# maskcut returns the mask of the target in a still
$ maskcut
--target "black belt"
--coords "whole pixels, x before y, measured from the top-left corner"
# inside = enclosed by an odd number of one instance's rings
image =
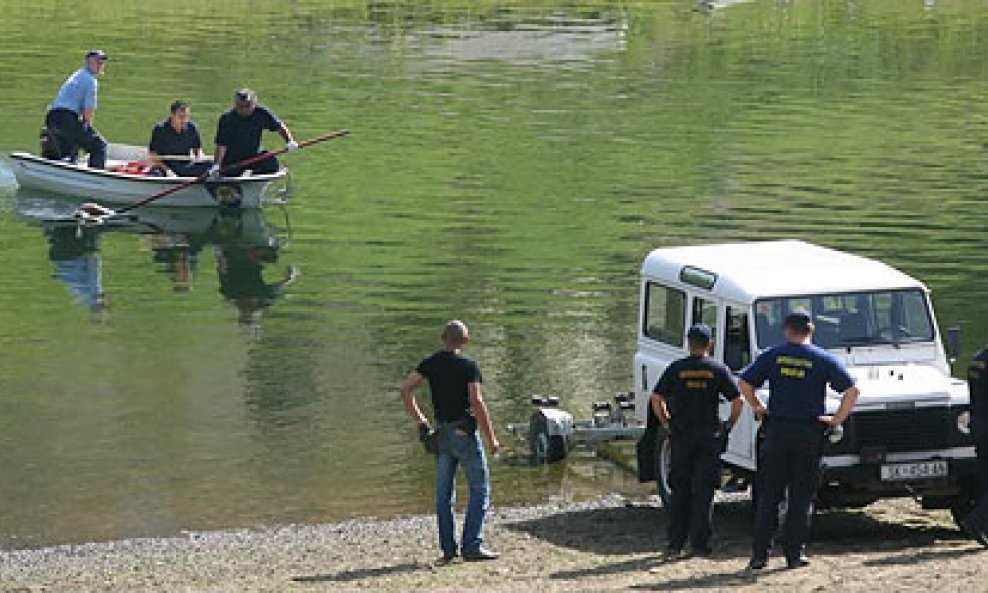
[[[773,422],[790,423],[797,424],[801,424],[822,423],[817,416],[809,417],[798,417],[776,416],[769,413],[768,418]]]

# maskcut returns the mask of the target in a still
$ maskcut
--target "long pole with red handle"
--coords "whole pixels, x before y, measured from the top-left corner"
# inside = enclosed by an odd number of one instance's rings
[[[204,182],[209,177],[208,173],[204,173],[193,179],[168,188],[117,210],[114,214],[120,214],[145,205],[166,196],[196,184]],[[244,168],[265,160],[289,152],[288,147],[273,151],[267,151],[221,169],[219,174],[238,168]],[[304,148],[328,140],[349,134],[348,130],[343,129],[316,137],[299,143],[298,148]]]

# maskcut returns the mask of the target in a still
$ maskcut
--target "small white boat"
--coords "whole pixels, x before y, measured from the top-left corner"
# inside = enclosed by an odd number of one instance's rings
[[[260,208],[262,196],[275,186],[282,186],[288,171],[283,168],[274,173],[222,178],[196,183],[194,177],[160,177],[130,172],[132,161],[108,159],[106,169],[92,169],[82,164],[47,159],[24,152],[13,152],[9,156],[16,181],[20,186],[103,202],[123,205],[134,204],[160,193],[168,194],[153,201],[153,205],[175,207],[201,207],[236,206],[246,209]]]

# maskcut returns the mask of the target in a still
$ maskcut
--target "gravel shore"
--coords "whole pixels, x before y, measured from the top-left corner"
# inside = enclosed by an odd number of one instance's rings
[[[652,497],[632,501],[619,496],[602,497],[589,502],[491,510],[486,541],[503,555],[498,561],[433,566],[438,554],[433,516],[420,516],[385,520],[367,519],[324,525],[194,533],[178,538],[144,539],[0,552],[0,592],[66,591],[466,591],[670,591],[702,589],[712,591],[871,591],[988,590],[988,550],[961,536],[945,512],[924,511],[908,499],[883,502],[863,510],[826,512],[817,517],[811,548],[813,565],[789,572],[778,557],[757,578],[744,574],[751,531],[750,503],[746,496],[721,497],[716,508],[716,542],[713,556],[666,562],[660,555],[667,521],[664,512]]]

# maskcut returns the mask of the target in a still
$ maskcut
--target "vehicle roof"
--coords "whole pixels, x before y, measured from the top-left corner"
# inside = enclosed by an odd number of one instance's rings
[[[717,274],[717,279],[711,291],[721,297],[748,303],[760,298],[911,288],[927,289],[920,281],[882,262],[798,240],[779,240],[661,248],[653,250],[642,264],[642,276],[673,281],[681,285],[680,272],[684,266],[691,266]]]

